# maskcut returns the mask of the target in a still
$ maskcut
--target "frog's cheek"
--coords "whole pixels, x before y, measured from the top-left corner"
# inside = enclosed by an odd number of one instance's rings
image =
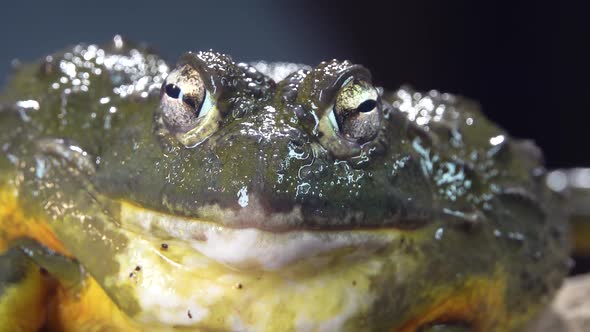
[[[114,258],[118,252],[125,250],[130,240],[130,235],[119,228],[112,216],[116,209],[112,204],[104,204],[89,180],[89,170],[81,167],[79,157],[73,156],[71,160],[67,160],[55,154],[40,154],[34,156],[36,165],[42,165],[42,172],[37,169],[24,170],[23,190],[25,206],[31,213],[37,213],[45,217],[53,231],[70,252],[75,252],[77,259],[83,263],[84,267],[105,289],[108,294],[122,310],[131,315],[139,311],[139,307],[135,301],[129,289],[122,286],[106,284],[110,276],[118,274],[120,269],[119,264]]]

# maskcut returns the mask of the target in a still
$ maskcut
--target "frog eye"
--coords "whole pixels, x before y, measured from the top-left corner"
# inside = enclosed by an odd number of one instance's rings
[[[218,127],[220,116],[211,93],[207,90],[202,75],[190,65],[186,64],[171,71],[162,86],[160,96],[160,110],[162,119],[168,130],[178,138],[181,143],[188,147],[192,147],[197,145],[213,133]]]
[[[381,130],[383,117],[379,92],[366,80],[353,77],[349,77],[335,94],[333,101],[324,112],[319,124],[319,129],[321,133],[320,140],[321,144],[332,152],[336,157],[344,158],[360,154],[362,145],[375,139]]]
[[[336,97],[332,110],[328,115],[332,126],[342,135],[346,138],[361,144],[371,140],[376,137],[380,127],[381,117],[378,100],[379,95],[376,89],[366,81],[359,80],[351,78],[345,82]]]

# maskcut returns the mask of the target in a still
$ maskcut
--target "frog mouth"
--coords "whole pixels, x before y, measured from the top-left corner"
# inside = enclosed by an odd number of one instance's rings
[[[349,249],[354,250],[356,255],[370,255],[389,244],[401,235],[397,231],[373,230],[295,230],[276,232],[251,227],[245,228],[235,228],[227,227],[211,221],[195,218],[170,215],[123,202],[120,208],[122,228],[141,234],[148,234],[167,244],[178,241],[214,261],[235,269],[257,269],[273,271],[307,258],[325,255],[336,251]]]

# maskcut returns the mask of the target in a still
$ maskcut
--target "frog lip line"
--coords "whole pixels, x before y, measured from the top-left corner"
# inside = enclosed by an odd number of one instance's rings
[[[297,230],[285,232],[270,232],[254,228],[230,228],[218,225],[207,221],[182,217],[165,214],[122,202],[121,209],[121,215],[122,227],[132,230],[139,228],[142,233],[154,234],[157,229],[157,237],[175,239],[183,242],[203,255],[217,262],[230,267],[240,269],[251,269],[276,270],[306,258],[332,252],[339,249],[352,248],[356,254],[362,257],[369,256],[401,236],[397,230],[381,232],[374,230],[321,231]]]
[[[364,212],[351,210],[347,213],[332,217],[323,217],[313,220],[307,220],[300,204],[294,204],[289,211],[269,212],[267,202],[256,195],[251,194],[243,201],[239,200],[241,208],[224,207],[218,204],[204,204],[194,209],[194,215],[186,215],[160,211],[140,205],[133,201],[119,200],[121,204],[135,211],[141,210],[151,212],[163,220],[167,220],[166,225],[161,225],[156,219],[151,222],[156,229],[174,228],[183,229],[192,224],[206,224],[212,227],[221,227],[228,230],[235,230],[254,229],[274,234],[300,231],[319,232],[346,232],[386,230],[399,231],[411,231],[425,227],[433,221],[438,219],[461,218],[461,212],[450,213],[444,209],[433,207],[416,208],[406,211],[400,209],[394,214],[372,221],[365,221],[362,225],[357,221],[362,219]],[[141,218],[155,219],[153,217],[143,216]],[[129,224],[138,224],[134,221]],[[171,223],[175,226],[166,226]]]

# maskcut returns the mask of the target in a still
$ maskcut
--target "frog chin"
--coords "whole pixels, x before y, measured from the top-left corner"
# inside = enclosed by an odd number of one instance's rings
[[[216,262],[235,269],[246,270],[264,270],[269,271],[278,270],[302,260],[329,254],[341,250],[351,249],[355,251],[356,255],[370,255],[399,237],[399,233],[395,231],[371,230],[295,230],[276,232],[251,227],[241,228],[232,228],[220,225],[206,220],[172,215],[150,210],[127,203],[121,203],[121,220],[123,227],[140,233],[158,237],[164,241],[171,239],[182,242],[202,255]]]

